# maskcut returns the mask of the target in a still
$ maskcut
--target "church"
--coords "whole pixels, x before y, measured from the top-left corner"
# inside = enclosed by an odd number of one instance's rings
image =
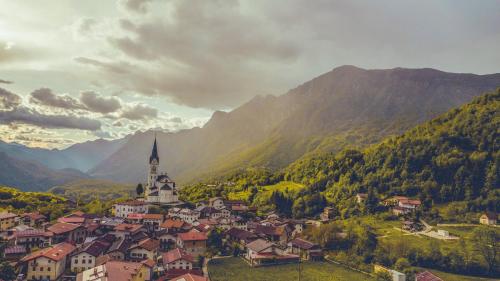
[[[178,196],[175,182],[168,177],[167,173],[160,173],[158,170],[160,161],[158,153],[157,141],[155,136],[155,138],[151,155],[149,159],[149,171],[147,183],[145,190],[145,196],[146,202],[154,204],[167,204],[178,203]]]

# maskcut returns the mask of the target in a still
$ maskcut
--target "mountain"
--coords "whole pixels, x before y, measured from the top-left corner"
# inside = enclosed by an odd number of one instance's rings
[[[222,175],[242,167],[268,167],[274,169],[282,168],[302,157],[318,153],[338,151],[346,147],[361,147],[378,142],[385,137],[399,134],[418,124],[431,119],[452,108],[465,103],[484,92],[492,90],[500,85],[500,74],[482,75],[443,72],[435,69],[409,69],[399,68],[383,70],[368,70],[350,66],[342,66],[301,85],[280,96],[257,97],[230,112],[216,112],[204,127],[181,131],[177,133],[158,133],[161,166],[177,180],[185,183],[193,180],[216,175]],[[89,171],[93,176],[127,182],[137,182],[145,179],[147,163],[153,140],[153,132],[136,133],[116,152]]]
[[[280,186],[290,186],[301,184],[305,187],[298,195],[282,188],[280,191],[292,200],[287,211],[293,213],[295,218],[316,216],[326,204],[333,206],[342,217],[347,217],[365,212],[373,212],[379,201],[393,195],[403,195],[422,199],[425,211],[434,205],[455,201],[462,202],[465,210],[476,212],[481,211],[499,211],[500,185],[500,141],[498,129],[500,128],[500,88],[495,92],[476,98],[471,102],[449,111],[436,118],[417,126],[396,137],[388,137],[383,141],[361,150],[346,149],[338,153],[326,153],[303,158],[293,163],[284,169],[273,174],[250,169],[227,178],[221,182],[231,182],[231,185],[191,185],[180,190],[184,200],[195,201],[214,196],[236,197],[249,201],[254,205],[268,207],[277,203],[268,201],[261,202],[263,187]],[[359,192],[368,193],[367,204],[357,204],[355,195]],[[250,187],[255,188],[255,193],[250,192]]]
[[[34,148],[15,143],[7,143],[0,140],[0,152],[4,152],[11,157],[21,160],[38,163],[51,169],[62,169],[67,168],[76,169],[85,172],[114,153],[118,148],[126,142],[127,137],[116,140],[109,140],[99,139],[82,143],[75,144],[63,150],[54,149]]]
[[[18,188],[24,191],[43,191],[55,185],[59,185],[77,179],[88,178],[89,176],[77,170],[66,168],[67,169],[56,170],[50,169],[38,163],[21,160],[11,157],[4,152],[0,152],[0,185],[4,185]]]

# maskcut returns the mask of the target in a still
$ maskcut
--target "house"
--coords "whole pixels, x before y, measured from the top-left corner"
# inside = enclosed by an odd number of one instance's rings
[[[148,205],[146,202],[137,200],[129,200],[129,201],[118,203],[114,205],[114,208],[115,216],[123,218],[127,218],[128,214],[133,213],[148,213]]]
[[[224,209],[225,207],[223,199],[219,197],[213,197],[215,198],[210,198],[208,204],[209,207],[212,207],[218,210]]]
[[[86,236],[86,231],[84,227],[80,225],[76,224],[68,223],[57,223],[50,226],[46,230],[53,233],[52,242],[53,243],[70,242],[74,242],[80,244],[85,240]]]
[[[204,207],[197,209],[199,212],[200,213],[199,218],[214,220],[223,217],[224,213],[223,215],[222,209],[217,209],[213,207],[207,206],[209,207]]]
[[[408,214],[411,212],[411,209],[404,208],[399,206],[396,206],[392,208],[392,212],[394,215],[401,216]]]
[[[195,257],[197,257],[205,253],[207,244],[207,236],[205,233],[192,230],[188,232],[184,233],[179,233],[177,237],[177,246],[185,250],[185,252]]]
[[[249,262],[251,266],[258,266],[274,264],[294,263],[299,262],[300,258],[298,255],[291,254],[287,254],[277,247],[275,244],[262,239],[258,239],[246,245],[247,250],[245,255],[245,259]]]
[[[17,225],[18,219],[19,218],[18,215],[8,212],[2,212],[4,213],[0,213],[0,231],[6,231],[11,228]]]
[[[116,261],[112,260],[103,264],[84,271],[78,274],[76,280],[79,281],[114,281],[118,280],[141,281],[147,281],[151,280],[151,270],[145,263],[132,262]]]
[[[186,269],[190,270],[193,269],[195,263],[195,259],[190,255],[184,252],[182,249],[177,248],[165,253],[163,253],[162,258],[162,262],[164,270],[166,271],[174,269]]]
[[[83,245],[80,249],[78,249],[71,255],[70,260],[71,263],[70,268],[73,273],[78,273],[96,266],[96,259],[104,253],[106,252],[107,248],[109,248],[110,244],[103,241],[97,240],[93,241]]]
[[[190,224],[195,223],[193,222],[197,221],[200,216],[200,212],[198,212],[198,211],[185,208],[183,209],[182,209],[172,217],[177,217],[186,222]]]
[[[127,259],[127,254],[130,247],[132,243],[129,239],[119,238],[113,242],[109,248],[106,253],[112,260],[121,260],[123,261]]]
[[[255,227],[254,233],[261,237],[273,242],[278,242],[284,245],[286,244],[293,231],[293,229],[288,225],[275,226],[269,225],[262,225],[260,224]]]
[[[147,228],[151,228],[154,230],[158,230],[160,229],[160,225],[162,224],[164,220],[164,216],[161,214],[145,214],[143,217],[143,223],[146,227]]]
[[[12,235],[8,237],[9,244],[14,245],[23,246],[28,250],[35,247],[40,248],[48,247],[51,243],[51,240],[53,236],[53,233],[37,229],[26,229],[28,230],[15,231]]]
[[[126,218],[126,222],[132,224],[143,224],[143,222],[144,216],[147,214],[139,213],[129,213]]]
[[[360,204],[366,201],[367,197],[367,194],[365,193],[358,193],[356,196],[357,203]]]
[[[416,273],[415,276],[415,281],[442,281],[444,280],[428,271],[423,271],[425,272]]]
[[[24,246],[20,245],[17,245],[13,246],[9,246],[5,248],[4,249],[4,258],[8,261],[14,261],[14,262],[19,260],[24,256],[27,254],[27,248]]]
[[[26,225],[33,227],[37,227],[42,225],[43,223],[47,222],[47,218],[43,215],[37,212],[33,212],[31,213],[25,213],[20,216],[20,223]]]
[[[381,272],[385,272],[389,273],[392,278],[393,281],[406,281],[406,275],[400,272],[386,268],[386,267],[376,264],[374,266],[374,272],[376,273]]]
[[[52,280],[56,280],[62,275],[65,270],[69,256],[76,248],[71,244],[65,242],[43,249],[30,254],[30,255],[24,257],[20,262],[26,265],[27,271],[26,276],[27,280],[39,280],[44,279],[52,281]]]
[[[121,238],[125,239],[126,238],[130,238],[138,234],[139,233],[144,231],[143,225],[139,224],[130,224],[124,223],[115,226],[113,231],[110,233],[116,236],[117,238]]]
[[[320,215],[320,219],[323,221],[327,221],[333,219],[335,215],[335,209],[332,207],[325,207],[323,211]]]
[[[128,251],[129,255],[128,256],[133,260],[137,261],[141,261],[145,259],[149,259],[156,260],[158,256],[158,252],[160,244],[160,241],[155,239],[147,238],[143,240],[138,242],[131,245]]]
[[[485,225],[496,225],[497,221],[497,214],[491,212],[487,212],[487,213],[482,214],[479,220],[479,223]]]
[[[398,202],[398,206],[407,209],[414,210],[421,206],[421,201],[416,199],[400,199]]]
[[[185,274],[174,278],[169,280],[173,281],[208,281],[209,279],[205,277],[202,276],[189,273]]]
[[[234,242],[244,246],[245,245],[253,241],[258,239],[258,236],[252,232],[232,227],[234,228],[232,228],[225,232],[226,240],[230,242]]]
[[[317,244],[311,242],[300,238],[296,238],[287,243],[287,253],[289,253],[301,256],[304,260],[323,260],[323,253],[321,247]]]

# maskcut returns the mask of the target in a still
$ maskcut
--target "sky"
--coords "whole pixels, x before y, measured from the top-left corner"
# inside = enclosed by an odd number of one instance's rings
[[[116,139],[135,132],[153,129],[173,132],[204,125],[215,110],[229,111],[258,95],[278,95],[336,67],[347,64],[370,69],[401,67],[415,68],[430,67],[446,71],[483,74],[500,72],[500,1],[430,0],[419,1],[301,0],[100,0],[20,1],[0,0],[0,140],[37,147],[63,148],[75,143],[99,138]]]

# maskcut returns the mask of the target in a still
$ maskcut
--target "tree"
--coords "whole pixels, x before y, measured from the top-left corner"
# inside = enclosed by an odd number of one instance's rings
[[[410,267],[410,263],[409,263],[408,259],[404,258],[399,258],[396,262],[394,266],[396,270],[401,271],[401,272]]]
[[[14,269],[8,262],[4,262],[0,264],[0,275],[2,279],[8,281],[15,280],[16,276],[16,274]]]
[[[136,192],[139,197],[141,194],[143,194],[144,190],[143,185],[140,183],[139,183],[136,188]]]
[[[500,244],[497,242],[500,241],[500,236],[498,231],[490,227],[485,226],[481,226],[476,228],[473,232],[473,239],[470,241],[473,241],[475,250],[483,257],[486,262],[488,266],[488,272],[493,273],[498,270],[497,265],[498,253],[500,249]]]
[[[392,281],[393,279],[391,274],[387,271],[381,271],[383,270],[376,272],[375,275],[377,281]]]

